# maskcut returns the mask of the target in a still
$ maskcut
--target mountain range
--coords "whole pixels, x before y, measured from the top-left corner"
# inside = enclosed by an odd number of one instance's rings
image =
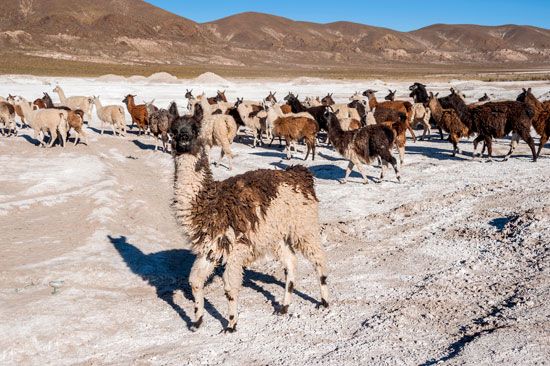
[[[214,65],[232,67],[256,67],[314,69],[326,67],[366,67],[370,64],[385,64],[389,63],[446,65],[461,64],[550,64],[550,30],[531,26],[510,25],[494,26],[436,24],[415,31],[405,32],[343,21],[325,24],[297,21],[277,16],[258,13],[243,13],[206,23],[198,23],[166,11],[140,0],[13,0],[3,4],[3,11],[0,15],[0,51],[41,57],[112,64]]]

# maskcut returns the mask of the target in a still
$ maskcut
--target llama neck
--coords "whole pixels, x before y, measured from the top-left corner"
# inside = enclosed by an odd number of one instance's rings
[[[63,90],[60,88],[56,89],[58,90],[57,92],[59,96],[61,102],[64,103],[66,102],[66,97]]]
[[[191,231],[192,210],[194,205],[196,204],[199,193],[210,187],[213,182],[212,175],[209,165],[208,159],[204,151],[196,156],[189,154],[180,155],[175,158],[175,200],[174,207],[176,211],[177,220],[183,225],[188,233]]]
[[[26,120],[30,122],[28,123],[32,123],[35,111],[32,109],[28,101],[24,100],[22,100],[21,103],[18,104],[20,107]]]
[[[211,108],[209,103],[206,97],[203,96],[200,100],[200,104],[203,110],[203,114],[206,115],[210,115],[211,113]]]
[[[373,110],[377,107],[378,103],[376,98],[373,94],[373,96],[369,98],[369,107],[372,111]]]
[[[543,108],[543,104],[535,97],[530,95],[525,99],[526,104],[533,108],[535,113],[536,113],[540,112]]]
[[[432,100],[434,101],[430,101],[429,106],[430,109],[433,117],[435,120],[439,122],[441,118],[443,113],[443,109],[441,105],[437,99]]]
[[[336,147],[340,146],[340,141],[342,140],[342,136],[344,132],[341,127],[339,121],[335,115],[331,115],[330,120],[328,121],[329,131],[329,138],[330,140],[335,146]]]
[[[99,99],[94,99],[94,103],[96,107],[97,110],[99,110],[103,108],[101,103]]]

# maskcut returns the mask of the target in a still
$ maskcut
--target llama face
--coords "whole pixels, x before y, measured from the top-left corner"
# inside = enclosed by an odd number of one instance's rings
[[[197,142],[198,132],[198,128],[194,124],[188,123],[178,123],[172,125],[171,132],[173,136],[172,143],[172,149],[175,155],[190,154],[195,154],[196,151],[195,146]]]
[[[332,92],[331,94],[327,94],[327,96],[322,99],[321,102],[324,105],[331,106],[329,105],[334,105],[335,103],[332,97]]]

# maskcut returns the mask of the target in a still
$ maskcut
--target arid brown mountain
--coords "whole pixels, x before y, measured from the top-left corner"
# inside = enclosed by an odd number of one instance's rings
[[[471,25],[434,25],[411,32],[400,32],[388,29],[347,22],[323,24],[295,21],[277,16],[255,13],[242,13],[212,22],[201,24],[165,11],[140,0],[11,0],[2,5],[0,17],[0,51],[44,57],[118,64],[219,65],[309,69],[327,67],[364,67],[373,63],[428,64],[495,64],[503,62],[549,64],[550,48],[550,30],[527,26],[508,25],[495,27]]]

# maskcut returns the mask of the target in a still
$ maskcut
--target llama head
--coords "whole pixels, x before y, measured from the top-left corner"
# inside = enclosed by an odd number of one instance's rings
[[[414,99],[415,103],[421,103],[425,104],[428,103],[429,96],[426,90],[426,86],[420,83],[415,83],[408,88],[412,91],[409,96],[410,97]]]
[[[59,93],[61,90],[60,86],[58,84],[53,90],[54,93]]]
[[[172,101],[169,106],[168,113],[177,118],[178,116],[179,118],[179,113],[176,102],[174,101]]]
[[[480,98],[477,100],[480,102],[490,101],[490,98],[487,93],[483,93],[485,94]]]
[[[227,102],[227,99],[225,95],[226,90],[222,91],[219,91],[218,89],[216,97],[218,102],[222,101],[223,102]]]
[[[192,89],[188,90],[190,89],[186,89],[185,98],[188,99],[194,99],[194,97],[192,93]]]
[[[237,100],[234,105],[234,108],[237,108],[243,103],[244,99],[245,98],[238,98],[237,96]]]
[[[269,91],[269,95],[263,100],[274,103],[277,103],[277,100],[275,96],[276,92],[273,92]]]
[[[516,101],[524,103],[530,98],[534,98],[533,94],[532,93],[532,89],[530,88],[527,89],[523,88],[522,91],[522,93],[517,96]]]
[[[321,103],[326,106],[334,105],[335,103],[332,97],[333,93],[329,93],[329,94],[322,99],[321,98]]]
[[[390,90],[389,89],[389,93],[385,98],[385,100],[390,101],[394,101],[395,99],[395,95],[397,90],[394,91]]]
[[[374,97],[377,92],[377,91],[370,89],[368,89],[363,92],[363,96],[364,96],[370,99]]]
[[[134,98],[137,96],[135,95],[128,94],[123,100],[122,103],[127,104],[130,102],[134,102]]]
[[[178,156],[184,154],[191,154],[196,156],[200,150],[199,135],[199,127],[196,123],[190,122],[185,122],[183,123],[173,123],[170,130],[172,137],[172,149],[173,155]]]
[[[289,92],[284,98],[285,101],[289,101],[291,99],[296,98],[294,94],[291,92]]]

